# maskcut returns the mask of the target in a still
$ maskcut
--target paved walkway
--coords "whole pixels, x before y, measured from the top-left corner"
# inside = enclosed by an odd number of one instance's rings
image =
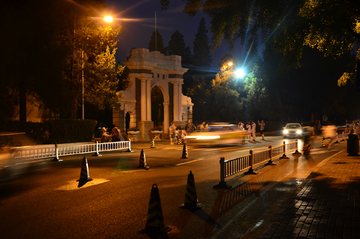
[[[314,169],[307,179],[294,191],[287,193],[287,196],[271,208],[258,222],[259,226],[255,229],[243,236],[242,238],[350,238],[360,238],[360,156],[347,156],[346,148],[324,161],[314,168]]]

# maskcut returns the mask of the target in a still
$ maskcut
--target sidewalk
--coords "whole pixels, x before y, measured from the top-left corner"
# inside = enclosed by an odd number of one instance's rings
[[[360,156],[347,156],[346,148],[322,162],[320,165],[316,166],[307,179],[294,191],[288,193],[282,200],[271,207],[269,211],[265,213],[259,221],[260,226],[245,234],[242,238],[345,238],[360,238]]]

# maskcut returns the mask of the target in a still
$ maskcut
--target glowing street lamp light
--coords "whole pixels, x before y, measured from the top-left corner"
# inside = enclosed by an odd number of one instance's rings
[[[109,23],[111,23],[113,21],[113,17],[108,15],[104,17],[104,21],[105,21]]]
[[[246,74],[245,70],[242,68],[237,70],[236,69],[235,75],[236,73],[237,78],[244,78],[244,77]]]

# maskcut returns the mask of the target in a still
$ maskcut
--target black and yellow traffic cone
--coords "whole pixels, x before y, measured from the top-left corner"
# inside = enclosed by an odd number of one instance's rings
[[[150,148],[155,148],[155,139],[154,141],[155,137],[154,137],[151,142]]]
[[[143,148],[141,151],[140,157],[139,164],[138,168],[149,169],[149,167],[146,163],[146,159]]]
[[[87,182],[93,180],[90,177],[89,173],[88,162],[86,157],[84,157],[82,161],[82,165],[81,169],[80,178],[78,181],[79,181],[79,186],[82,185],[83,185]]]
[[[321,147],[326,147],[325,141],[325,137],[323,137],[322,140]]]
[[[180,145],[182,144],[182,138],[180,137],[179,136],[177,144]]]
[[[164,234],[170,231],[172,229],[167,226],[164,225],[164,221],[163,216],[161,204],[159,192],[157,184],[153,184],[152,187],[150,198],[146,224],[145,228],[138,230],[142,233],[153,234]]]
[[[190,170],[190,172],[188,176],[186,189],[185,196],[184,204],[183,204],[178,207],[185,209],[193,210],[197,210],[203,208],[203,204],[199,203],[197,198],[195,185],[194,176]]]
[[[184,143],[182,155],[182,158],[188,158],[188,154],[187,145]]]

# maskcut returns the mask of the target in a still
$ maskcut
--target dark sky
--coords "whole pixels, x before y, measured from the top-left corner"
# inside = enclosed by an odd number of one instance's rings
[[[184,4],[183,0],[171,0],[169,8],[166,12],[161,10],[160,0],[106,0],[106,4],[109,6],[109,10],[122,25],[122,31],[119,35],[118,51],[116,55],[117,61],[124,62],[129,54],[132,48],[147,48],[152,34],[155,28],[155,11],[157,26],[159,32],[163,38],[164,42],[164,47],[168,45],[171,36],[177,29],[184,37],[186,46],[190,46],[193,53],[193,43],[201,18],[205,16],[206,23],[206,27],[210,29],[210,19],[200,11],[193,19],[183,13]],[[212,67],[218,68],[221,59],[226,53],[230,53],[235,57],[240,57],[246,53],[241,45],[237,44],[234,49],[230,52],[227,44],[223,43],[212,55]],[[212,34],[209,29],[209,41],[211,41]]]

